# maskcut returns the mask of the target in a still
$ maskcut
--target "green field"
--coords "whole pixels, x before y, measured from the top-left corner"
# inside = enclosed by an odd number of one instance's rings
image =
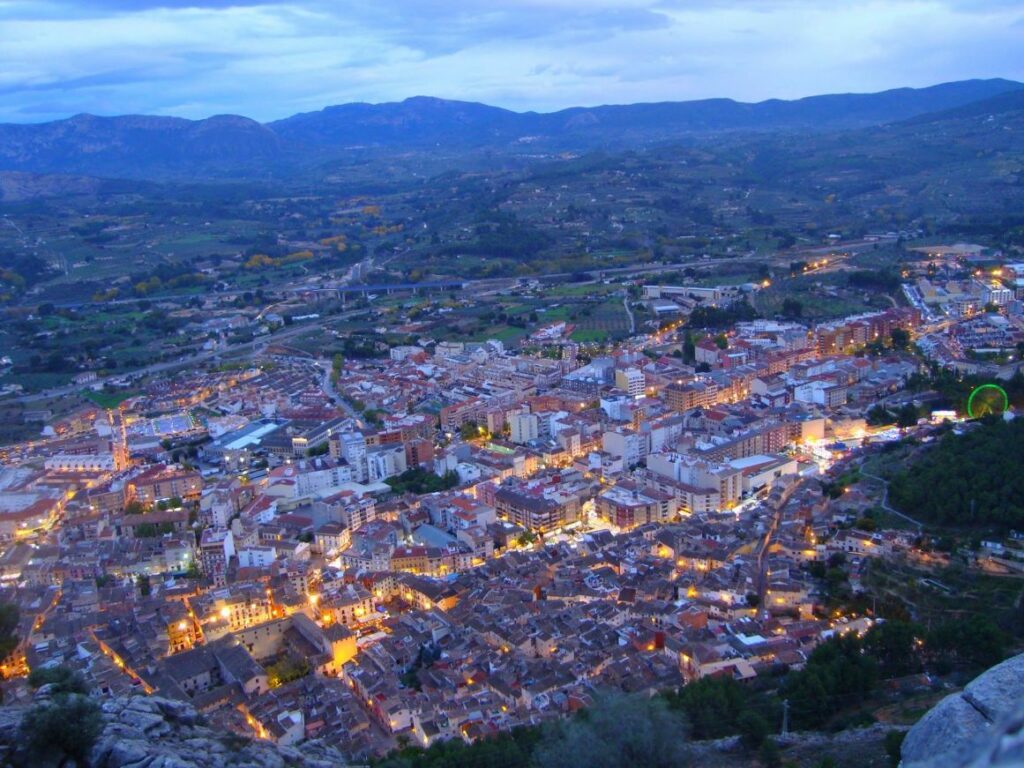
[[[103,409],[112,409],[116,408],[124,401],[138,395],[138,391],[103,391],[83,390],[81,394],[86,399]]]
[[[507,344],[512,344],[527,336],[529,330],[512,326],[502,325],[491,327],[485,331],[476,333],[472,335],[471,340],[478,341],[485,341],[489,339],[495,339]]]
[[[575,329],[571,335],[571,340],[582,343],[602,343],[608,340],[610,332],[593,329]]]

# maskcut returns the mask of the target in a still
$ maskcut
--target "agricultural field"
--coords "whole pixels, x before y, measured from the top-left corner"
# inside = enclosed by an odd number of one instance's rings
[[[577,322],[576,327],[572,335],[573,341],[584,342],[603,342],[610,338],[614,339],[623,338],[629,335],[630,331],[629,319],[621,299],[611,299],[595,307],[588,307]]]

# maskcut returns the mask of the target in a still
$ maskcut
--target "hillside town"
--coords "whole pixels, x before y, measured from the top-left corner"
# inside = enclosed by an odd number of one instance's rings
[[[748,681],[781,665],[798,670],[818,644],[838,633],[868,631],[871,617],[822,614],[826,585],[809,564],[845,562],[854,588],[867,559],[913,551],[914,530],[862,530],[849,525],[872,502],[861,494],[825,492],[850,461],[904,432],[868,424],[868,410],[900,394],[923,362],[890,340],[926,331],[923,310],[910,306],[812,324],[783,320],[738,321],[725,333],[693,339],[677,320],[600,350],[570,340],[564,323],[544,326],[523,344],[435,342],[392,347],[386,358],[328,360],[275,344],[246,363],[147,381],[141,391],[111,408],[87,407],[48,422],[42,437],[2,448],[0,518],[2,598],[19,608],[18,645],[2,672],[10,679],[47,665],[72,667],[105,695],[143,692],[188,701],[218,728],[286,746],[320,736],[354,759],[454,737],[470,741],[519,725],[544,722],[585,707],[598,687],[654,692],[716,674]],[[644,292],[657,314],[670,300],[727,305],[736,296],[654,286]]]

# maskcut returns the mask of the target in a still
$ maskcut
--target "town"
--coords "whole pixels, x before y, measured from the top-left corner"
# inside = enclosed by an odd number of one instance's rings
[[[925,252],[904,266],[903,305],[826,320],[741,318],[705,332],[694,319],[749,306],[771,282],[731,285],[645,283],[643,274],[584,284],[630,315],[620,340],[577,335],[570,319],[540,318],[513,340],[456,341],[420,335],[416,319],[445,308],[396,288],[406,308],[381,318],[408,338],[382,355],[320,355],[271,336],[228,363],[134,377],[80,376],[74,385],[96,393],[69,413],[44,413],[41,435],[0,448],[0,599],[17,607],[16,647],[3,663],[8,699],[30,696],[23,675],[38,668],[71,667],[103,694],[149,693],[189,702],[219,729],[288,746],[319,737],[355,760],[450,738],[472,742],[519,725],[544,723],[586,706],[598,688],[655,693],[715,675],[748,682],[779,667],[799,670],[817,645],[837,635],[866,633],[877,621],[870,611],[829,612],[830,575],[842,565],[842,588],[860,594],[866,565],[876,559],[925,563],[950,557],[923,544],[920,523],[885,504],[885,482],[869,469],[889,446],[951,427],[970,428],[965,411],[935,407],[911,385],[935,369],[1009,379],[1024,341],[1024,267],[960,248]],[[1021,571],[1022,563],[993,541],[977,563],[993,571]],[[537,291],[527,280],[492,285],[492,299]],[[795,267],[796,280],[828,268],[823,260]],[[473,304],[473,296],[446,285],[455,306]],[[975,269],[972,259],[987,262],[965,283],[954,274]]]

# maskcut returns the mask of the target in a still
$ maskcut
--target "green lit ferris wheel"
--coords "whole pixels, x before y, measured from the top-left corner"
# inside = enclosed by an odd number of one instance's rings
[[[1008,396],[1004,389],[995,383],[987,383],[974,388],[967,401],[967,414],[969,418],[973,419],[991,415],[1000,415],[1008,410],[1009,404]]]

